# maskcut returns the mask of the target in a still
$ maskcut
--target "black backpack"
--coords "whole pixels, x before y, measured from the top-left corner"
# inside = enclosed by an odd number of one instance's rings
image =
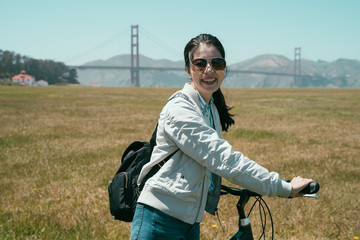
[[[132,221],[136,207],[137,201],[141,191],[146,181],[156,173],[164,163],[174,155],[176,151],[169,156],[159,164],[155,165],[145,177],[138,187],[137,182],[140,173],[143,166],[150,161],[151,156],[153,149],[156,144],[156,138],[157,126],[152,135],[150,142],[140,141],[135,141],[129,145],[122,155],[121,164],[115,175],[108,185],[108,189],[110,208],[111,215],[117,220],[128,222]]]

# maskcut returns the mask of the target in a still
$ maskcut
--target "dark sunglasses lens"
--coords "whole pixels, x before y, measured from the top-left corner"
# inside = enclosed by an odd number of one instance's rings
[[[224,70],[226,67],[226,61],[224,59],[220,58],[215,58],[211,60],[211,64],[215,70]]]
[[[204,59],[194,59],[192,63],[193,65],[197,67],[201,70],[205,69],[207,64],[207,61]]]

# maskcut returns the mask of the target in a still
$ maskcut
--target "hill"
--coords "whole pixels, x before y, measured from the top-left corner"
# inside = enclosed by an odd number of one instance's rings
[[[78,70],[78,78],[81,84],[87,85],[91,82],[100,82],[104,86],[113,86],[126,87],[130,85],[130,70],[112,70],[90,69],[87,70]],[[158,86],[165,87],[174,87],[183,86],[187,79],[187,74],[183,71],[161,71],[147,70],[145,71],[140,71],[140,82],[141,86],[150,87]],[[97,60],[89,62],[82,66],[130,66],[130,55],[118,55],[106,60]],[[141,66],[148,67],[172,67],[179,68],[183,67],[182,61],[176,62],[164,59],[156,60],[140,55],[140,59],[139,59]]]
[[[223,86],[230,88],[262,88],[266,87],[279,88],[284,88],[293,87],[293,77],[272,75],[256,74],[247,74],[236,72],[230,70],[241,70],[292,74],[294,71],[294,61],[283,56],[272,54],[265,54],[229,66],[227,77],[224,82]],[[340,59],[333,62],[301,60],[301,74],[307,76],[302,78],[301,87],[360,87],[360,60]],[[130,85],[130,70],[109,70],[90,69],[86,70],[78,70],[79,82],[87,86],[91,82],[99,82],[103,86],[118,86],[125,87]],[[140,86],[151,87],[159,86],[164,87],[181,87],[189,79],[185,71],[166,71],[144,70],[140,72]],[[140,55],[140,65],[146,67],[167,67],[184,68],[183,61],[172,61],[165,59],[156,60]],[[90,65],[107,66],[130,66],[130,55],[119,55],[106,60],[97,60],[86,63],[82,66]]]

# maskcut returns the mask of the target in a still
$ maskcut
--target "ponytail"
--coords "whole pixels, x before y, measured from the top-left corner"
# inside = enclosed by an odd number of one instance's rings
[[[223,93],[222,93],[220,88],[215,92],[213,94],[214,103],[219,113],[222,130],[227,132],[229,127],[235,123],[234,119],[231,117],[235,116],[229,112],[232,108],[226,105],[225,99]]]

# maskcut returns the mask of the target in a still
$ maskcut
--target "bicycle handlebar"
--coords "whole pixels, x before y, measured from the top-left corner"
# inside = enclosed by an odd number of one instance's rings
[[[225,190],[221,192],[221,195],[224,195],[229,193],[230,194],[236,196],[241,196],[244,189],[240,189],[226,186],[225,185],[221,185],[221,190]],[[250,196],[261,196],[261,195],[254,192],[248,190],[248,191],[247,195]]]
[[[263,199],[261,195],[251,191],[247,189],[241,189],[230,187],[221,184],[221,195],[229,194],[241,197],[240,198],[236,206],[238,211],[239,217],[239,221],[238,225],[239,229],[231,239],[231,240],[236,239],[254,239],[253,236],[250,222],[248,218],[252,210],[256,203],[259,203],[260,216],[265,216],[264,221],[261,217],[262,228],[263,230],[259,240],[263,235],[265,240],[266,216],[266,211],[267,209],[270,219],[271,224],[272,232],[271,230],[272,235],[272,239],[274,239],[274,231],[273,220],[268,206]],[[320,186],[317,182],[312,182],[304,188],[301,192],[304,197],[312,197],[317,198],[316,193],[320,190]],[[251,208],[248,213],[248,215],[245,214],[244,208],[250,197],[255,197],[256,200]]]
[[[319,191],[320,187],[319,183],[315,182],[312,182],[308,185],[301,191],[300,192],[306,195],[311,195],[316,193]],[[226,192],[221,192],[221,195],[227,194],[228,193],[235,196],[240,196],[242,195],[242,191],[243,189],[234,188],[223,185],[221,185],[221,190],[223,190]],[[261,196],[261,195],[254,192],[248,190],[248,191],[247,195],[251,197],[254,196]],[[290,182],[288,179],[287,182]]]
[[[314,194],[318,192],[320,188],[320,185],[316,182],[311,182],[310,184],[306,186],[303,190],[300,191],[300,193],[307,194]]]

